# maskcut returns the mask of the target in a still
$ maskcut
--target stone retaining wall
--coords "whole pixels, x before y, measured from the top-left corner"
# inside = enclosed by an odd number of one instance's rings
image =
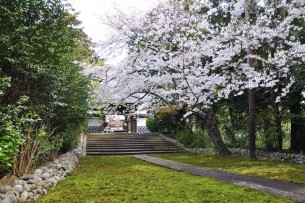
[[[47,193],[47,189],[51,187],[56,185],[59,181],[63,180],[67,175],[70,172],[74,169],[79,161],[79,155],[76,151],[72,151],[60,156],[58,159],[46,166],[37,169],[32,173],[27,174],[22,176],[17,179],[13,180],[10,185],[0,185],[0,203],[9,203],[24,202],[28,200],[36,200],[42,195]]]
[[[292,162],[304,164],[305,162],[305,156],[301,154],[294,154],[278,152],[270,152],[262,150],[256,150],[256,155],[259,157],[261,157],[275,160]],[[190,149],[192,152],[201,153],[209,155],[215,155],[216,153],[216,151],[212,149],[196,148]],[[244,157],[249,157],[249,150],[247,149],[235,148],[231,148],[230,151],[235,154],[237,154]]]
[[[82,152],[83,138],[83,134],[81,134],[79,143],[76,149],[72,151],[62,155],[57,159],[53,162],[43,167],[37,169],[33,172],[22,176],[17,179],[13,180],[9,185],[0,185],[0,203],[10,203],[25,202],[29,200],[33,200],[37,201],[41,195],[47,194],[47,189],[56,185],[60,181],[66,178],[66,177],[76,166],[79,161],[79,158]]]

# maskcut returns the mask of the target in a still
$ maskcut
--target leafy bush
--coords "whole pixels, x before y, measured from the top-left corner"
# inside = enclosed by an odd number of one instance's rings
[[[49,1],[41,0],[21,1],[0,1],[0,38],[1,44],[0,51],[1,55],[0,59],[0,63],[6,65],[1,67],[0,74],[0,105],[17,107],[17,101],[20,96],[25,95],[29,96],[27,106],[30,107],[32,112],[36,112],[42,120],[40,124],[44,124],[47,129],[56,129],[54,135],[59,134],[64,140],[68,134],[68,140],[64,142],[66,150],[72,146],[69,141],[77,139],[71,137],[73,133],[70,133],[71,129],[76,129],[72,132],[78,132],[86,121],[88,117],[90,88],[89,79],[82,73],[84,64],[94,53],[90,39],[78,26],[80,23],[72,9],[69,5],[59,1]],[[18,127],[18,122],[13,121],[8,123],[2,122],[0,126],[10,132],[6,133],[2,132],[1,136],[4,143],[8,142],[9,144],[1,145],[7,147],[11,151],[9,157],[17,151],[11,145],[15,144],[7,141],[13,138],[3,137],[7,134],[11,134],[22,133]],[[7,150],[2,148],[2,153],[9,153]],[[0,109],[0,111],[7,115],[5,110]],[[27,12],[31,9],[31,15]],[[40,127],[35,125],[34,129]],[[6,162],[11,160],[7,158]]]
[[[183,130],[178,132],[177,137],[177,141],[183,144],[188,147],[195,148],[213,148],[213,146],[212,142],[205,131],[204,130],[200,128],[197,128],[192,131],[188,130]]]
[[[190,146],[192,143],[192,135],[190,135],[190,132],[186,130],[181,130],[183,131],[179,131],[177,134],[177,141],[182,144],[186,146]]]
[[[158,108],[155,113],[155,119],[157,120],[159,128],[159,132],[165,134],[169,134],[174,132],[177,131],[178,127],[178,123],[179,119],[176,116],[176,114],[175,107],[171,106],[162,106]]]
[[[26,104],[28,97],[21,97],[21,98],[16,105],[10,105],[6,107],[1,107],[0,116],[0,168],[6,171],[10,170],[15,175],[19,176],[25,173],[48,160],[55,158],[62,144],[61,138],[57,135],[53,135],[42,122],[39,116],[29,108]]]
[[[49,133],[44,125],[38,126],[40,127],[35,127],[35,122],[27,124],[24,130],[22,135],[24,142],[18,152],[14,157],[13,168],[13,174],[19,176],[20,176],[26,173],[30,170],[35,168],[51,158],[53,158],[54,152],[58,152],[61,146],[61,140],[56,136],[52,137],[52,133]]]
[[[71,128],[73,127],[66,129],[66,131],[61,133],[60,136],[61,137],[63,138],[62,149],[61,147],[61,152],[64,153],[70,150],[70,149],[74,149],[77,145],[79,141],[81,132],[82,132],[82,128]]]
[[[19,100],[18,105],[19,106],[9,105],[5,107],[1,107],[0,116],[0,165],[4,165],[6,167],[11,167],[13,163],[13,159],[14,155],[18,152],[20,147],[24,142],[22,134],[23,126],[25,121],[24,116],[26,117],[30,114],[27,108],[23,104],[27,101],[27,97],[23,97]]]
[[[206,132],[202,129],[201,128],[197,128],[193,130],[193,141],[191,145],[191,147],[196,148],[213,148],[213,144]]]
[[[3,127],[2,125],[2,129],[1,131],[6,133],[3,133],[0,138],[0,165],[4,165],[6,167],[11,167],[13,162],[13,157],[18,151],[21,144],[23,144],[23,140],[21,134],[19,130],[16,130],[15,126],[8,122],[7,121]]]
[[[146,125],[147,129],[151,131],[152,132],[159,132],[159,127],[157,119],[153,118],[155,117],[150,116],[148,117],[147,117],[146,121]]]

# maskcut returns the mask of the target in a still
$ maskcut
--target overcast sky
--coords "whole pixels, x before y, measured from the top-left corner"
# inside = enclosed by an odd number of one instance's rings
[[[136,10],[139,11],[144,11],[150,8],[158,2],[158,0],[68,0],[68,2],[72,4],[73,8],[80,12],[79,19],[83,22],[82,27],[84,27],[84,31],[93,39],[93,41],[97,42],[101,40],[105,40],[107,33],[107,28],[103,26],[100,22],[100,17],[106,14],[111,14],[115,13],[115,8],[119,8],[121,10],[125,12],[131,12]]]

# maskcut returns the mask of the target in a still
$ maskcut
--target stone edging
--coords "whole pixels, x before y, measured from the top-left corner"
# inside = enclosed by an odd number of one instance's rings
[[[27,174],[22,176],[17,179],[13,180],[10,185],[0,185],[0,203],[10,203],[25,202],[29,200],[33,200],[37,201],[41,195],[47,194],[47,189],[55,185],[60,181],[66,178],[66,177],[76,166],[79,161],[79,158],[82,152],[83,138],[83,134],[81,134],[79,143],[76,149],[72,151],[62,155],[57,159],[53,162],[43,167],[38,168],[32,173]]]
[[[301,154],[295,154],[279,152],[269,152],[262,150],[256,150],[256,152],[257,156],[262,157],[263,157],[275,160],[286,161],[298,163],[303,164],[305,163],[305,156]],[[229,149],[234,153],[236,153],[240,155],[241,156],[249,156],[249,151],[248,149],[232,148],[233,149]]]
[[[303,164],[305,163],[305,156],[301,154],[295,154],[279,152],[270,152],[263,150],[256,150],[256,155],[259,157],[266,158],[274,160],[285,161]],[[230,150],[232,153],[237,154],[243,157],[249,157],[249,151],[248,149],[236,148],[230,148]],[[193,149],[189,149],[193,152],[205,154],[210,155],[215,155],[216,153],[216,151],[212,149],[199,148],[195,148]]]

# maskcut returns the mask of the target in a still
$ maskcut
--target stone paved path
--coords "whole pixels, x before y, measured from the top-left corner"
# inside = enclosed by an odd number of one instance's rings
[[[256,189],[262,191],[270,193],[278,196],[282,196],[296,201],[305,203],[305,186],[297,184],[285,182],[281,181],[271,180],[243,175],[206,168],[196,166],[182,163],[164,159],[154,157],[146,155],[135,155],[134,157],[148,162],[166,167],[172,169],[189,173],[194,175],[210,177],[237,185],[243,186]]]

